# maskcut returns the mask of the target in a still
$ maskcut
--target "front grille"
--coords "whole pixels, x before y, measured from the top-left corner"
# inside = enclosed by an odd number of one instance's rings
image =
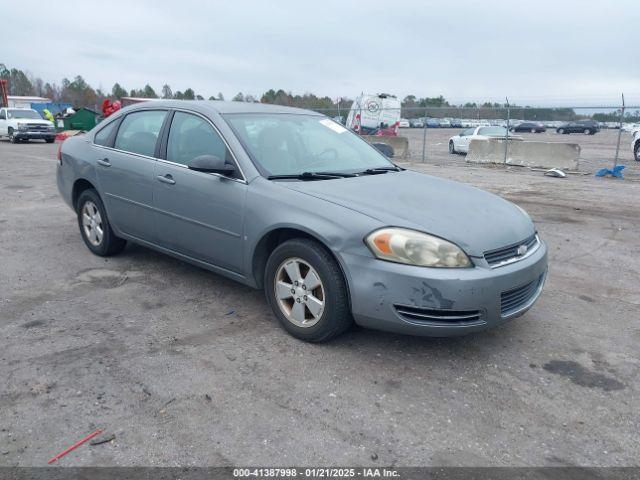
[[[36,124],[28,123],[27,126],[28,130],[31,131],[47,131],[49,127],[46,125],[40,124]]]
[[[463,311],[449,310],[431,309],[413,306],[399,305],[394,305],[396,312],[404,319],[415,323],[436,324],[442,324],[458,326],[471,325],[479,324],[483,323],[482,312],[478,310],[467,310]]]
[[[501,315],[506,316],[517,311],[528,303],[537,292],[541,282],[543,281],[543,276],[540,276],[539,278],[522,286],[501,293]]]
[[[516,260],[523,256],[518,254],[518,250],[522,245],[526,245],[528,252],[537,247],[539,242],[536,234],[535,234],[525,240],[509,246],[490,251],[484,253],[484,257],[491,267],[496,267],[502,264]]]

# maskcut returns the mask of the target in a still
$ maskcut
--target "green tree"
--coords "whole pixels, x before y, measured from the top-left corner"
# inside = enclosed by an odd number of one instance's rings
[[[156,93],[152,87],[148,84],[146,84],[144,88],[142,93],[144,98],[158,98],[157,94]]]
[[[165,99],[169,99],[173,98],[173,93],[170,86],[168,84],[164,84],[162,88],[162,98]]]
[[[114,98],[119,99],[127,96],[127,92],[119,83],[115,83],[112,88],[111,93],[111,94]]]
[[[184,99],[187,100],[194,100],[195,98],[195,93],[192,88],[187,88],[184,92]]]
[[[224,101],[224,97],[222,93],[220,91],[217,96],[217,99],[221,101]]]
[[[240,102],[244,102],[245,100],[244,96],[242,92],[237,93],[232,99],[232,101]]]

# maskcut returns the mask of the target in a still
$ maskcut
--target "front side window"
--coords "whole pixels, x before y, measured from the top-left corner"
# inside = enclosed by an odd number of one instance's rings
[[[197,115],[181,112],[176,112],[173,117],[169,134],[167,148],[167,160],[176,163],[184,165],[188,165],[190,161],[199,156],[206,155],[213,155],[225,160],[229,164],[233,163],[231,155],[222,139],[212,126],[205,120]]]
[[[108,146],[107,144],[118,122],[117,120],[110,123],[97,132],[94,137],[94,143],[98,145],[104,146]]]
[[[140,111],[131,113],[126,116],[121,123],[115,141],[114,148],[151,157],[154,156],[157,141],[164,119],[166,115],[166,111]]]
[[[296,175],[306,172],[327,172],[354,173],[373,168],[394,167],[381,153],[341,125],[327,118],[315,115],[295,114],[228,114],[224,116],[243,143],[258,166],[269,175]]]

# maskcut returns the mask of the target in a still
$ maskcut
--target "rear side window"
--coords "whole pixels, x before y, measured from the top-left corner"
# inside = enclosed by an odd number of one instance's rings
[[[107,146],[107,144],[118,122],[117,120],[110,123],[104,127],[95,134],[94,141],[95,144],[103,146]]]
[[[225,160],[227,163],[232,164],[233,162],[225,143],[216,131],[207,121],[200,117],[195,115],[182,112],[175,112],[171,125],[167,147],[167,160],[179,164],[186,165],[195,158],[202,155],[213,155]]]
[[[134,112],[127,115],[121,123],[115,141],[114,148],[130,152],[152,157],[154,156],[156,144],[164,119],[166,115],[166,111],[157,111],[146,111]]]

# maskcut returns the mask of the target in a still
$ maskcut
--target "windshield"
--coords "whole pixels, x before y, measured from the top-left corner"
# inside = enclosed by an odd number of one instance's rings
[[[478,135],[489,136],[506,136],[507,133],[506,128],[502,127],[484,127],[479,129],[478,134]]]
[[[7,117],[10,119],[42,119],[40,115],[34,110],[28,109],[7,109]]]
[[[263,174],[269,175],[296,175],[306,172],[330,172],[353,173],[369,169],[393,167],[393,164],[374,148],[341,125],[325,117],[299,114],[228,114],[224,117],[230,124]]]

